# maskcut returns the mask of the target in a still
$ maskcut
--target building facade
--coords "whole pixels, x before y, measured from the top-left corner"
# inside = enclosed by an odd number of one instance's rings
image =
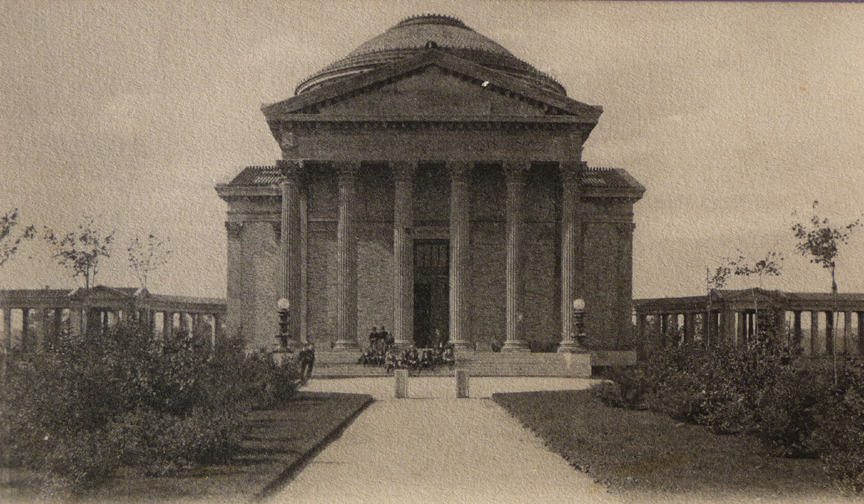
[[[511,351],[573,349],[573,301],[585,299],[585,346],[594,350],[631,350],[633,345],[631,325],[633,206],[646,190],[623,169],[589,168],[582,160],[582,148],[603,110],[569,98],[561,85],[455,18],[427,15],[406,19],[301,83],[293,97],[261,108],[283,156],[274,166],[250,166],[215,191],[228,205],[227,334],[241,334],[252,346],[271,347],[279,331],[278,301],[289,307],[288,330],[295,341],[313,341],[321,348],[348,349],[364,343],[370,328],[385,326],[399,344],[423,346],[448,341],[459,347]]]

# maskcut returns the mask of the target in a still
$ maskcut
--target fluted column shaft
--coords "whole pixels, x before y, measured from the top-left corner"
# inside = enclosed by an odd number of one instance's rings
[[[560,253],[561,267],[561,342],[559,346],[559,352],[573,352],[579,347],[574,337],[572,302],[577,298],[575,273],[576,269],[578,236],[580,229],[577,212],[580,196],[578,183],[579,165],[575,163],[562,163],[560,171],[562,184],[561,211],[561,249]]]
[[[523,211],[524,188],[525,184],[524,177],[529,164],[522,162],[507,162],[504,167],[507,174],[506,227],[506,338],[503,350],[508,351],[528,350],[528,344],[523,340],[522,327],[522,286],[523,274],[521,266]]]
[[[468,336],[468,325],[467,292],[470,257],[470,206],[468,188],[468,176],[473,163],[461,162],[449,163],[451,185],[449,235],[450,239],[449,296],[449,341],[458,348],[467,348],[470,344]]]
[[[289,346],[295,345],[299,340],[301,325],[301,319],[300,315],[301,307],[300,287],[301,281],[301,267],[299,253],[300,249],[299,176],[301,168],[300,162],[281,160],[276,163],[282,173],[282,178],[279,184],[281,195],[280,246],[280,275],[279,296],[289,301],[290,305],[289,330]],[[277,325],[276,334],[280,333]],[[273,306],[274,311],[278,308]]]
[[[414,276],[413,253],[413,207],[412,192],[414,167],[412,163],[401,162],[392,164],[395,183],[394,206],[394,247],[393,251],[394,263],[394,276],[393,280],[394,294],[394,339],[396,344],[400,346],[410,345],[413,340],[413,290]]]
[[[336,167],[338,171],[339,210],[338,215],[337,240],[337,338],[335,349],[342,350],[357,347],[356,335],[357,313],[357,276],[356,269],[357,255],[354,217],[356,174],[359,164],[354,162],[339,162]]]

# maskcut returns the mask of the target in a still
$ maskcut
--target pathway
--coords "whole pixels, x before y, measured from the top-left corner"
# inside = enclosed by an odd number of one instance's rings
[[[591,502],[607,502],[612,498],[587,475],[574,470],[562,458],[546,449],[541,441],[489,399],[492,392],[575,389],[586,388],[590,382],[585,380],[554,378],[471,378],[471,399],[455,399],[455,379],[412,377],[409,383],[409,399],[394,400],[394,378],[376,378],[312,381],[307,390],[370,393],[377,399],[339,438],[320,454],[288,485],[266,502],[329,503],[345,502],[366,503],[554,502],[574,502],[574,496],[592,496]]]

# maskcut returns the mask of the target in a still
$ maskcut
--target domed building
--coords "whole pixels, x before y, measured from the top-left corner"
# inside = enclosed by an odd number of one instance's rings
[[[293,97],[261,108],[283,156],[274,166],[251,166],[215,190],[228,204],[228,333],[242,335],[252,346],[271,347],[280,331],[279,301],[291,341],[313,341],[319,349],[345,350],[367,345],[365,335],[374,327],[386,326],[398,344],[424,347],[448,341],[463,350],[542,351],[589,349],[596,362],[632,348],[631,309],[633,206],[645,189],[623,169],[589,168],[582,160],[583,145],[600,118],[602,108],[572,100],[560,84],[454,17],[425,15],[406,19],[300,83]],[[584,299],[584,343],[574,342],[576,312]]]

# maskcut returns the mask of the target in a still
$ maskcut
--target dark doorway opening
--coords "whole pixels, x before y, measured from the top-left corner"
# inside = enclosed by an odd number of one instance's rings
[[[414,345],[419,348],[426,348],[449,341],[449,242],[445,240],[416,240],[414,250],[415,279],[414,288]]]

